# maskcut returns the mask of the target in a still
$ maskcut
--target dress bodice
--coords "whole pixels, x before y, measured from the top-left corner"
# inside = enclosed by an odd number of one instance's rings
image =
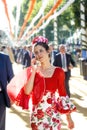
[[[62,69],[58,67],[56,67],[52,76],[53,77],[49,77],[45,78],[46,91],[47,90],[52,92],[56,92],[54,91],[58,90],[60,96],[62,93],[62,95],[66,95],[65,89],[63,88],[65,88],[64,85],[65,84],[64,81],[65,76],[63,75],[65,75]]]

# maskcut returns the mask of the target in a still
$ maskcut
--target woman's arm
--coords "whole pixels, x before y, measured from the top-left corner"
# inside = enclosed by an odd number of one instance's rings
[[[74,123],[72,119],[70,112],[69,114],[66,114],[67,124],[68,122],[68,127],[69,129],[73,129],[74,127]]]
[[[35,72],[33,71],[25,87],[24,88],[25,94],[28,95],[30,94],[33,88],[35,75]]]
[[[33,65],[32,68],[32,73],[27,83],[24,88],[25,94],[28,95],[31,93],[33,88],[35,76],[37,68],[37,67]]]

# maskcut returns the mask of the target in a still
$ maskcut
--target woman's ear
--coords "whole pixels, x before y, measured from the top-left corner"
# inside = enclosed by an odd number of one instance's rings
[[[48,55],[50,58],[50,48],[48,51]]]

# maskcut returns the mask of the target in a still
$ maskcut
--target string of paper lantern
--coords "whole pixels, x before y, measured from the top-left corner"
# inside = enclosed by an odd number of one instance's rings
[[[39,29],[35,32],[37,33],[42,29],[46,27],[49,23],[50,21],[64,12],[75,0],[69,0],[60,10],[56,12],[52,15],[48,18],[50,19],[47,19],[47,21],[43,23],[43,25],[39,27]],[[34,33],[33,32],[33,34],[34,34]]]
[[[26,17],[22,26],[20,30],[20,33],[18,39],[20,39],[22,35],[28,21],[33,10],[36,0],[31,0],[30,3],[30,4]]]
[[[62,2],[62,0],[57,0],[56,4],[55,4],[52,8],[46,15],[42,17],[38,23],[32,30],[27,33],[27,36],[24,37],[25,40],[28,36],[29,38],[29,34],[30,35],[42,24],[44,20],[48,19],[54,12]]]
[[[10,32],[10,34],[13,38],[13,35],[11,25],[9,16],[8,11],[6,0],[2,0],[2,1],[4,5],[5,12],[8,20]]]
[[[49,1],[50,0],[44,0],[43,2],[42,0],[42,5],[37,15],[33,18],[31,23],[30,24],[27,28],[22,37],[22,40],[26,35],[28,31],[29,33],[29,31],[34,25],[34,24],[40,17],[43,13]]]
[[[36,33],[40,32],[39,31],[47,26],[51,20],[63,13],[75,0],[71,0],[67,1],[67,2],[60,10],[56,12],[52,15],[48,18],[50,19],[46,19],[48,20],[41,25],[43,26],[41,26],[35,31],[30,35],[26,37],[26,41],[27,40]]]

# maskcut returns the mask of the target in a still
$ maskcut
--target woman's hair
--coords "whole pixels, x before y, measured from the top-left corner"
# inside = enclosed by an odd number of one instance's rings
[[[35,47],[39,45],[40,46],[42,46],[49,54],[49,52],[48,39],[42,36],[39,36],[35,37],[32,41],[33,46],[34,44],[33,49],[33,51]],[[50,53],[49,56],[50,58]]]

